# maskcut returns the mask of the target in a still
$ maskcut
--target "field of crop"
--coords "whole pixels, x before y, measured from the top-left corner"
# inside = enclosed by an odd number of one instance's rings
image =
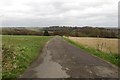
[[[71,37],[67,38],[69,37],[65,37],[63,38],[71,44],[74,45],[82,50],[87,52],[92,55],[98,57],[111,63],[119,67],[120,67],[120,55],[118,53],[116,54],[117,53],[113,54],[115,53],[110,53],[102,51],[99,49],[100,50],[96,49],[94,49],[96,48],[92,45],[96,43],[97,39],[98,38],[87,38],[83,37],[85,38],[81,37],[76,38],[78,37]],[[112,44],[110,45],[108,45],[108,46],[112,48],[116,46]],[[114,40],[111,39],[110,40],[112,40],[114,43],[117,43],[116,39],[112,39]],[[104,38],[100,39],[97,40],[101,40],[101,44],[102,42],[102,41]],[[106,42],[106,44],[110,43],[108,42]],[[117,47],[116,47],[117,49],[119,48]],[[106,40],[108,41],[109,39]],[[113,41],[115,40],[116,42]]]
[[[37,59],[37,57],[42,50],[42,49],[45,44],[51,37],[35,36],[11,36],[5,35],[7,36],[2,36],[2,51],[3,49],[2,54],[2,69],[3,69],[2,73],[2,77],[5,78],[15,78],[21,74],[36,57]]]
[[[83,37],[69,37],[69,39],[74,41],[86,47],[94,48],[94,49],[108,53],[111,53],[118,54],[118,39],[102,38],[97,38]]]

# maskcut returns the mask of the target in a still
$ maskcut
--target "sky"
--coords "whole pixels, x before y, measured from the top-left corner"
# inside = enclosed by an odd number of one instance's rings
[[[2,27],[8,26],[6,27],[11,26],[17,27],[19,26],[24,27],[22,26],[29,27],[42,27],[58,25],[61,26],[65,25],[66,26],[87,26],[106,27],[117,27],[118,25],[118,1],[120,0],[0,0],[0,26],[4,26]]]

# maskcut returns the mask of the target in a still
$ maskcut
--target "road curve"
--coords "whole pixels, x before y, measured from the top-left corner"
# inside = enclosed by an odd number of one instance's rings
[[[22,78],[70,78],[68,77],[73,78],[117,78],[118,76],[118,71],[117,67],[116,67],[105,61],[99,58],[92,56],[86,52],[82,50],[81,50],[73,45],[70,44],[61,38],[59,37],[55,37],[48,42],[43,49],[42,53],[39,57],[38,55],[38,59],[31,64],[31,66],[19,77]]]

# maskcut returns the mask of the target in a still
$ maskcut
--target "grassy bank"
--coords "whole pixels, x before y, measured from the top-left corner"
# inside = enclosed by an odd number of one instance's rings
[[[65,40],[69,42],[69,43],[74,45],[83,50],[91,54],[92,55],[99,57],[117,66],[120,67],[120,55],[116,54],[111,54],[100,51],[97,50],[93,48],[87,47],[84,46],[80,44],[69,39],[65,37],[64,38]]]
[[[51,37],[35,36],[10,36],[6,35],[8,36],[2,36],[2,50],[3,48],[2,56],[3,60],[2,61],[2,67],[3,71],[2,72],[2,77],[5,78],[15,78],[19,76],[30,64],[39,54],[42,50],[42,49],[45,44]]]

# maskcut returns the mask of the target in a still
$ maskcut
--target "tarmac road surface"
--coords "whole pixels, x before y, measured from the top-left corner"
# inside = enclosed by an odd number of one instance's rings
[[[38,59],[32,63],[30,67],[19,77],[22,78],[117,78],[118,76],[118,68],[115,66],[101,59],[91,55],[86,52],[82,50],[81,50],[73,45],[70,44],[63,39],[59,37],[55,37],[48,42],[43,49],[42,53],[39,57],[38,55]]]

